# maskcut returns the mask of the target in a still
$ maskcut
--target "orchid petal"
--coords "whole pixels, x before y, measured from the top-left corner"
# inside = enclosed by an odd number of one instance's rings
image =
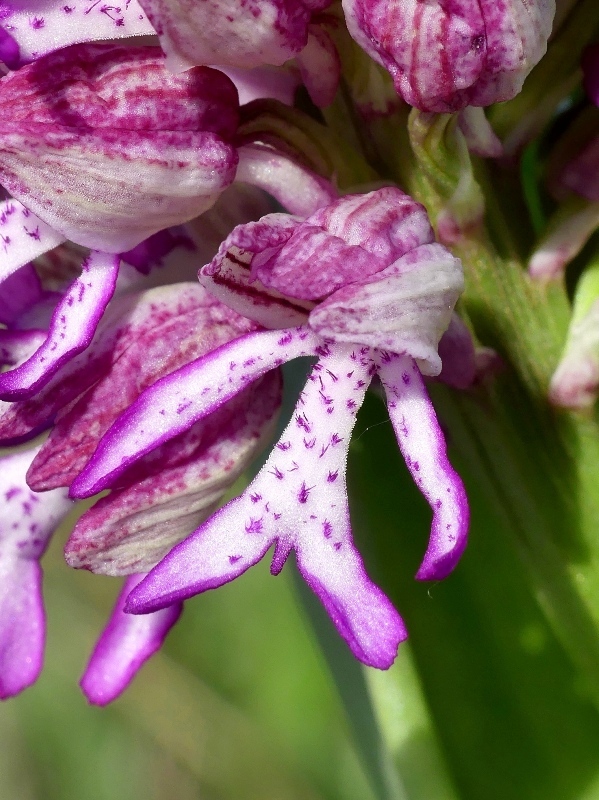
[[[87,347],[93,338],[98,323],[114,291],[120,260],[118,256],[93,252],[82,266],[82,275],[72,286],[56,307],[45,342],[23,365],[0,375],[0,396],[7,401],[29,397],[46,384],[63,363]]]
[[[368,578],[361,558],[352,541],[344,476],[350,437],[357,413],[371,378],[373,363],[368,354],[357,352],[349,345],[323,346],[319,363],[315,366],[297,405],[295,414],[260,472],[243,494],[218,512],[165,558],[130,595],[126,610],[142,613],[232,580],[260,560],[272,544],[276,544],[271,571],[277,575],[292,549],[296,550],[298,567],[304,578],[323,603],[339,632],[357,658],[367,664],[385,669],[393,663],[399,642],[407,636],[403,622],[387,598]]]
[[[416,359],[422,372],[427,375],[438,375],[442,365],[437,350],[439,340],[449,324],[453,307],[463,288],[463,274],[460,262],[451,255],[447,249],[437,244],[428,244],[415,248],[382,271],[363,281],[350,284],[336,291],[309,314],[309,326],[323,337],[341,341],[358,342],[396,353],[406,353]]]
[[[21,267],[64,241],[65,237],[56,231],[18,201],[13,198],[0,202],[0,250],[2,254],[0,270],[0,281],[4,281],[8,277],[13,274]]]
[[[208,4],[184,0],[142,0],[142,5],[160,38],[161,44],[166,54],[169,68],[178,73],[198,64],[220,64],[233,67],[252,68],[264,64],[281,65],[302,49],[306,42],[310,11],[303,3],[296,0],[260,0],[251,6],[239,0],[221,0],[217,9]]]
[[[482,157],[493,158],[500,158],[503,154],[503,146],[486,117],[483,108],[476,106],[467,106],[459,113],[459,122],[460,130],[464,135],[469,151]]]
[[[78,42],[106,39],[112,39],[141,35],[153,35],[155,32],[137,1],[132,0],[116,5],[110,5],[90,0],[71,5],[53,0],[4,0],[0,5],[0,15],[4,27],[18,44],[22,62],[30,61],[56,50]]]
[[[337,192],[331,184],[286,155],[261,145],[244,145],[237,150],[240,158],[235,180],[249,183],[262,189],[272,195],[285,208],[291,213],[303,217],[309,216],[319,208],[333,202],[337,197]]]
[[[550,221],[548,228],[531,257],[528,268],[532,278],[546,281],[560,278],[569,262],[579,253],[595,231],[599,226],[599,201],[590,203],[580,201],[574,204],[566,205],[559,209]]]
[[[239,93],[239,102],[241,106],[245,105],[257,99],[274,99],[289,106],[293,106],[295,93],[301,82],[296,71],[282,67],[277,67],[269,65],[260,66],[252,69],[242,69],[218,65],[217,68],[229,76],[236,86]]]
[[[35,681],[42,667],[45,633],[45,621],[41,589],[42,572],[38,562],[45,550],[50,537],[61,520],[72,507],[65,490],[60,489],[41,496],[35,494],[27,487],[25,476],[33,451],[21,451],[0,460],[0,492],[3,497],[3,508],[0,526],[0,699],[17,694]]]
[[[17,42],[3,27],[0,27],[0,60],[10,69],[17,69],[21,63],[21,56],[19,44]]]
[[[47,331],[35,329],[19,330],[12,330],[0,329],[0,364],[14,366],[28,359],[43,343],[47,336]]]
[[[77,401],[58,413],[53,430],[36,457],[28,473],[28,483],[36,492],[69,485],[83,468],[94,452],[100,439],[118,416],[137,400],[142,391],[163,377],[236,337],[248,332],[254,326],[216,302],[198,286],[182,284],[168,290],[148,292],[148,297],[139,297],[140,303],[150,303],[150,313],[145,326],[139,325],[134,336],[127,330],[119,343],[119,351],[112,354],[110,367]],[[160,308],[154,303],[161,296],[168,300]]]
[[[442,382],[455,388],[464,390],[470,388],[475,381],[477,369],[477,362],[475,345],[470,331],[458,315],[454,312],[451,317],[448,327],[440,339],[438,346],[438,351],[442,364],[442,369],[437,377]]]
[[[262,331],[248,334],[220,347],[203,357],[159,380],[145,391],[109,429],[85,469],[71,485],[70,493],[72,497],[88,497],[109,486],[134,461],[154,448],[186,430],[193,424],[217,409],[253,381],[290,359],[317,353],[320,341],[305,328],[298,328],[280,331]]]
[[[214,512],[223,495],[243,472],[271,436],[281,397],[281,381],[278,372],[269,374],[208,417],[139,460],[121,477],[118,488],[100,500],[78,520],[65,548],[65,557],[70,566],[110,575],[120,575],[149,570],[176,544]]]
[[[202,268],[198,276],[200,283],[215,297],[238,313],[243,315],[269,329],[278,329],[298,326],[306,323],[309,312],[314,304],[289,299],[275,290],[269,290],[258,280],[252,278],[251,271],[252,253],[229,244],[229,238],[223,244],[217,255],[210,264]]]
[[[422,110],[443,113],[453,112],[468,105],[483,106],[511,99],[519,92],[526,77],[545,52],[555,12],[555,0],[511,0],[498,4],[492,0],[485,0],[475,3],[464,0],[437,0],[428,3],[408,2],[401,0],[344,0],[343,5],[349,33],[369,55],[388,70],[394,80],[396,91],[411,105]]]
[[[125,689],[146,661],[159,650],[170,630],[177,621],[183,609],[183,605],[178,603],[151,614],[143,616],[134,616],[124,613],[123,608],[128,594],[142,579],[144,575],[131,575],[125,582],[108,624],[98,640],[80,683],[81,688],[90,703],[103,706],[117,698]]]
[[[166,70],[163,53],[156,47],[130,47],[94,44],[73,46],[47,56],[3,78],[0,84],[0,177],[5,188],[64,236],[88,248],[115,253],[128,251],[158,231],[188,221],[209,208],[223,189],[233,181],[237,160],[236,149],[229,143],[238,125],[238,97],[234,85],[224,74],[203,66],[178,77]]]
[[[313,304],[291,299],[263,286],[250,269],[254,256],[263,257],[285,243],[300,224],[300,220],[287,214],[269,214],[257,221],[239,225],[231,232],[220,246],[218,252],[209,264],[202,268],[198,276],[200,283],[216,297],[234,310],[268,328],[296,327],[305,323]]]
[[[378,373],[385,389],[390,417],[404,459],[418,487],[433,510],[433,519],[428,547],[416,577],[421,580],[435,580],[444,578],[456,565],[466,545],[469,519],[469,512],[464,486],[447,458],[445,439],[421,377],[419,369],[410,357],[383,356],[379,360]]]
[[[113,299],[102,319],[90,346],[65,364],[33,398],[0,406],[0,441],[20,439],[52,421],[58,410],[64,407],[110,371],[111,367],[134,342],[145,337],[160,319],[165,319],[176,313],[184,314],[201,305],[216,306],[215,301],[196,284],[185,284],[181,286],[169,286],[157,287],[140,294],[126,295]]]
[[[334,100],[341,74],[341,63],[335,45],[326,31],[318,25],[312,23],[308,29],[308,40],[306,45],[296,57],[296,62],[298,66],[302,80],[314,104],[322,108],[329,106]]]
[[[434,242],[434,235],[424,208],[398,189],[390,186],[364,195],[347,195],[318,210],[303,222],[289,227],[289,233],[278,242],[267,242],[264,235],[252,242],[255,228],[246,227],[248,243],[239,245],[256,253],[252,261],[252,274],[264,284],[294,298],[320,299],[349,283],[362,282],[370,276],[381,271],[397,259],[421,245]],[[255,224],[279,227],[272,214]]]

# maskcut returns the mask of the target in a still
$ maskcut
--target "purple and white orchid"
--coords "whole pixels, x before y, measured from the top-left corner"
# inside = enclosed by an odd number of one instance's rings
[[[389,71],[398,93],[408,104],[425,111],[451,113],[469,105],[484,106],[510,99],[519,92],[526,77],[545,52],[555,13],[555,0],[509,0],[499,3],[489,0],[433,0],[425,3],[414,0],[342,0],[349,32],[364,51]]]
[[[0,271],[3,280],[36,257],[68,239],[92,250],[83,263],[82,273],[55,308],[46,339],[28,360],[0,376],[0,397],[8,401],[34,395],[59,367],[88,345],[117,284],[121,253],[128,253],[164,229],[191,220],[210,208],[235,178],[261,186],[294,210],[308,213],[336,195],[331,186],[283,154],[253,144],[236,147],[233,142],[238,123],[238,99],[236,87],[225,74],[202,66],[175,76],[166,67],[159,48],[83,44],[53,53],[0,80],[0,181],[13,195],[0,209],[0,236],[5,255]]]
[[[435,348],[449,321],[463,281],[460,263],[435,241],[424,209],[397,189],[389,188],[365,195],[348,196],[302,220],[277,213],[235,229],[203,272],[202,281],[233,306],[243,307],[245,315],[274,330],[254,331],[234,340],[155,383],[112,425],[82,473],[71,483],[71,496],[86,497],[117,482],[136,461],[212,414],[251,383],[284,362],[304,355],[318,358],[292,418],[261,471],[243,494],[212,516],[169,555],[132,591],[125,609],[136,612],[153,611],[236,578],[276,545],[271,571],[278,574],[292,549],[296,552],[298,568],[320,599],[355,656],[368,665],[389,668],[406,633],[402,620],[384,594],[370,580],[352,540],[344,477],[352,429],[369,384],[377,374],[384,388],[391,420],[407,464],[434,513],[430,543],[417,577],[428,580],[444,577],[454,567],[466,544],[468,512],[462,483],[447,460],[444,439],[420,374],[437,375],[442,367]]]

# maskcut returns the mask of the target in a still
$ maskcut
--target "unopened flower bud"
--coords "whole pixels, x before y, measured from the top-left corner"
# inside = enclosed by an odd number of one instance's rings
[[[489,0],[473,3],[466,0],[434,0],[430,2],[407,3],[402,0],[344,0],[343,5],[350,34],[369,55],[388,70],[394,81],[397,92],[410,104],[422,110],[444,113],[456,111],[469,105],[484,106],[510,99],[519,92],[526,77],[545,52],[555,10],[555,0],[512,0],[499,4]]]

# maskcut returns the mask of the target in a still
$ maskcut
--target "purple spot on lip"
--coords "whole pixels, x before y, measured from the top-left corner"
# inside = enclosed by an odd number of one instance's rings
[[[5,497],[6,501],[9,501],[14,497],[21,493],[22,489],[18,487],[13,487],[5,493]]]
[[[335,481],[337,479],[338,475],[338,470],[334,471],[329,471],[327,478],[327,482],[331,483]]]
[[[245,529],[247,533],[258,533],[262,532],[263,526],[262,518],[256,519],[250,517],[250,521],[245,525]]]
[[[235,555],[233,556],[229,556],[229,562],[232,564],[236,563],[238,561],[243,557],[239,555]]]
[[[402,375],[402,380],[405,385],[408,385],[410,382],[410,376],[407,374],[409,373],[404,372]]]
[[[291,443],[292,442],[289,441],[285,442],[281,442],[277,443],[276,447],[282,451],[286,451],[290,449],[291,447]]]
[[[342,546],[342,542],[336,542],[334,545],[335,550],[338,551],[340,550]]]
[[[256,503],[260,501],[262,499],[262,495],[258,493],[252,493],[250,496],[252,503]]]
[[[329,538],[332,534],[333,530],[333,527],[329,520],[324,520],[323,525],[323,533],[325,538]]]
[[[306,482],[302,482],[300,489],[298,493],[298,499],[299,503],[305,504],[307,502],[310,491],[315,487],[307,487],[305,483]]]

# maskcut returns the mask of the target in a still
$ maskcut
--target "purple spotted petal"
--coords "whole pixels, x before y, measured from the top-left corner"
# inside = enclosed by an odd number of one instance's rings
[[[437,244],[428,244],[415,248],[383,271],[363,281],[348,285],[338,290],[309,314],[309,326],[321,336],[339,341],[358,342],[400,354],[405,353],[416,359],[422,372],[427,375],[438,375],[442,365],[437,350],[439,340],[449,324],[453,308],[463,288],[463,275],[460,261],[454,258],[447,249]]]
[[[3,26],[18,44],[21,62],[27,62],[46,54],[74,43],[102,39],[114,39],[139,35],[151,35],[155,33],[147,18],[136,0],[113,4],[92,0],[80,2],[66,2],[62,0],[4,0],[0,5],[0,16]]]
[[[65,237],[57,232],[19,202],[13,199],[0,202],[0,281],[3,281],[21,267],[64,241]]]
[[[171,287],[150,291],[138,297],[138,306],[146,306],[148,313],[145,326],[137,324],[135,334],[126,329],[110,359],[110,367],[87,391],[83,391],[79,400],[58,412],[53,430],[36,457],[28,474],[29,485],[38,492],[61,486],[69,486],[93,454],[100,439],[118,416],[136,401],[142,391],[166,375],[252,329],[252,324],[220,305],[197,285],[182,284]],[[157,304],[162,299],[162,308]]]
[[[303,217],[309,216],[321,207],[330,204],[337,196],[337,192],[331,184],[288,156],[262,145],[244,145],[238,149],[239,163],[235,179],[260,188],[272,195],[285,208],[291,213]]]
[[[240,0],[220,0],[217,6],[185,0],[140,0],[160,39],[161,44],[167,56],[169,67],[178,73],[198,64],[221,64],[225,66],[247,68],[257,67],[263,64],[280,65],[290,59],[305,46],[310,15],[309,4],[296,0],[258,0],[250,5]]]
[[[20,692],[35,681],[42,667],[45,633],[45,619],[41,590],[42,573],[38,562],[45,550],[50,537],[61,520],[72,507],[65,490],[57,490],[41,496],[35,494],[27,487],[25,476],[33,451],[24,451],[0,459],[0,494],[2,498],[2,514],[0,524],[0,698],[10,697]]]
[[[155,609],[232,580],[260,560],[274,542],[275,548],[271,571],[277,575],[291,551],[295,549],[299,571],[321,601],[355,656],[365,663],[382,669],[389,668],[406,633],[403,622],[385,595],[370,580],[352,540],[345,484],[345,471],[349,442],[357,413],[373,373],[373,363],[368,347],[365,353],[355,352],[351,345],[323,345],[319,363],[315,366],[297,405],[294,416],[259,474],[242,495],[229,503],[165,558],[131,594],[126,609],[137,613]]]
[[[347,195],[319,209],[301,224],[288,225],[289,233],[278,242],[268,242],[263,235],[251,244],[255,229],[246,227],[249,243],[239,245],[257,254],[252,261],[252,272],[262,283],[291,297],[315,300],[325,297],[346,284],[361,281],[380,271],[414,248],[434,241],[434,235],[424,208],[398,189],[390,186],[364,195]],[[276,217],[268,216],[255,225],[264,226],[272,222],[273,227],[279,227]]]
[[[142,579],[144,575],[131,575],[125,582],[109,621],[97,643],[80,683],[82,690],[90,703],[103,706],[117,698],[125,689],[146,661],[159,650],[170,630],[177,621],[183,609],[183,605],[178,603],[148,615],[134,616],[124,613],[123,608],[128,594]]]
[[[0,397],[8,401],[29,397],[46,384],[61,365],[88,346],[94,335],[98,323],[114,291],[120,259],[116,256],[103,253],[92,252],[82,266],[82,275],[72,286],[56,307],[45,342],[24,364],[0,375]]]
[[[410,357],[383,356],[379,360],[378,373],[385,389],[388,409],[397,440],[407,465],[418,487],[427,500],[433,511],[433,519],[428,547],[416,577],[421,580],[435,580],[444,578],[454,568],[466,545],[469,519],[469,511],[463,483],[447,459],[445,439],[416,364]]]
[[[250,383],[284,362],[297,357],[316,354],[321,341],[303,327],[281,331],[264,331],[247,334],[219,348],[156,382],[115,422],[101,441],[92,459],[71,486],[70,493],[72,497],[88,497],[111,485],[136,459],[187,429],[231,399]]]
[[[174,315],[185,314],[202,305],[212,307],[218,304],[196,284],[186,284],[182,286],[168,286],[158,287],[140,294],[125,295],[114,299],[110,304],[89,347],[62,366],[43,389],[30,399],[0,406],[0,441],[22,438],[53,420],[58,411],[76,398],[110,371],[111,367],[134,342],[145,339],[152,329]],[[221,319],[227,315],[220,312]]]
[[[79,519],[65,548],[65,557],[70,566],[110,575],[120,575],[149,570],[176,544],[214,512],[224,493],[244,471],[271,436],[281,397],[281,382],[278,372],[273,372],[241,393],[208,417],[139,460],[120,478],[118,488],[99,501]]]

